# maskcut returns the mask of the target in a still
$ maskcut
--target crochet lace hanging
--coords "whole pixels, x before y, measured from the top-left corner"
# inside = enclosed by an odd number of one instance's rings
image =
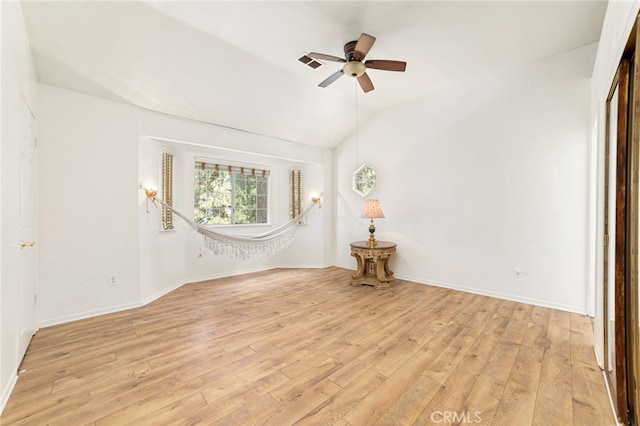
[[[236,258],[247,259],[269,256],[291,245],[295,239],[296,226],[311,209],[318,203],[314,202],[295,218],[277,228],[262,234],[252,235],[247,235],[220,233],[202,225],[197,224],[155,196],[147,194],[153,201],[157,201],[184,221],[193,229],[201,235],[205,246],[216,255],[224,255]]]

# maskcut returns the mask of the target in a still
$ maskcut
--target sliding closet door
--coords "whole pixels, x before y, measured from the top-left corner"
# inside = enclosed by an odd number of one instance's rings
[[[604,306],[605,368],[606,376],[609,381],[611,389],[616,389],[616,376],[615,361],[616,357],[615,344],[615,287],[616,281],[615,277],[616,257],[616,172],[617,122],[617,109],[618,87],[617,81],[607,103],[607,123],[605,157],[605,213],[604,266]]]
[[[640,296],[638,288],[638,272],[640,268],[638,261],[640,198],[639,178],[640,164],[640,46],[640,25],[636,22],[625,49],[607,100],[607,110],[605,152],[605,219],[604,294],[605,368],[618,418],[624,424],[640,425]]]
[[[628,252],[631,267],[629,271],[627,291],[627,320],[626,324],[627,336],[626,346],[628,365],[627,377],[628,387],[628,409],[630,418],[633,424],[640,425],[640,350],[640,293],[638,289],[638,272],[640,268],[638,264],[638,242],[640,238],[639,216],[640,210],[640,190],[639,186],[640,150],[640,45],[637,41],[640,27],[636,21],[628,48],[633,48],[633,56],[630,60],[630,76],[629,89],[630,121],[629,125],[630,131],[630,206],[628,227],[630,232],[630,238]]]
[[[605,322],[604,326],[605,336],[605,370],[612,392],[618,418],[626,425],[628,418],[626,323],[627,318],[626,307],[626,288],[629,281],[629,241],[628,235],[629,223],[629,191],[630,177],[628,124],[629,61],[626,60],[621,63],[607,100],[605,183],[605,210],[604,303]]]

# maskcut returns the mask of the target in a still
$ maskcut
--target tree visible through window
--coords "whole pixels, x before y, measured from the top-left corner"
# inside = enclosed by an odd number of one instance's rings
[[[216,225],[239,224],[264,224],[268,222],[268,195],[269,171],[244,167],[215,164],[197,161],[195,165],[194,200],[194,220],[200,224]]]

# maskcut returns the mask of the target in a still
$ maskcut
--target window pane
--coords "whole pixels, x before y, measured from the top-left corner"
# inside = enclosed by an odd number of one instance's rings
[[[194,189],[194,217],[196,222],[202,224],[244,224],[267,223],[268,213],[268,177],[249,175],[238,172],[216,171],[214,167],[202,167],[202,163],[196,163]]]
[[[194,217],[196,222],[202,224],[230,224],[232,208],[231,201],[231,176],[228,172],[208,170],[195,170],[195,183],[194,188],[195,194]]]
[[[257,212],[257,223],[267,223],[268,217],[268,213],[266,209],[259,209]]]
[[[236,180],[236,223],[261,223],[257,221],[256,208],[256,176],[241,175]]]
[[[265,177],[258,177],[257,180],[257,190],[259,194],[264,194],[266,197],[268,184],[268,179]]]
[[[266,195],[258,195],[256,201],[257,199],[257,209],[262,210],[266,210],[267,206],[267,199]]]

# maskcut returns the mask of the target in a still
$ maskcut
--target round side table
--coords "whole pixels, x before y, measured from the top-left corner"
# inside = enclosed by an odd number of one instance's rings
[[[389,267],[388,262],[389,257],[396,252],[396,244],[391,242],[382,241],[378,241],[375,247],[369,246],[368,241],[359,241],[350,243],[351,249],[351,255],[356,258],[357,264],[357,269],[350,282],[353,286],[360,285],[371,285],[378,289],[390,288],[390,283],[394,281],[392,272]]]

